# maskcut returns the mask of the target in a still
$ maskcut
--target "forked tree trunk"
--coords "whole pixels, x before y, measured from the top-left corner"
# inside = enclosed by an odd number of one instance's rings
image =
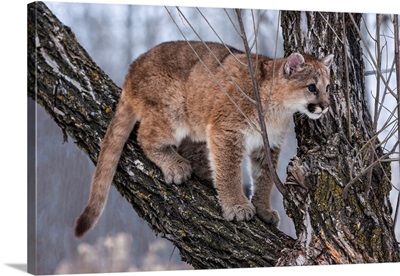
[[[354,110],[351,116],[353,125],[351,142],[346,138],[347,112],[342,109],[344,76],[341,55],[343,46],[335,44],[330,31],[323,33],[329,35],[322,46],[327,51],[335,53],[338,58],[334,70],[332,86],[332,108],[328,117],[319,122],[297,119],[297,131],[300,147],[298,154],[300,160],[289,166],[289,182],[302,182],[300,161],[308,166],[304,184],[308,189],[301,189],[299,185],[288,185],[289,195],[285,202],[288,212],[294,219],[299,237],[297,241],[256,218],[249,222],[227,222],[222,217],[215,190],[207,183],[203,183],[194,178],[179,187],[165,184],[158,168],[146,158],[136,142],[134,133],[126,145],[117,170],[114,185],[123,196],[130,202],[137,213],[150,224],[153,230],[174,243],[178,248],[183,259],[196,268],[257,267],[283,265],[334,263],[389,262],[399,261],[399,252],[394,236],[388,197],[390,186],[383,176],[382,167],[374,167],[369,196],[365,194],[365,185],[355,184],[350,187],[347,200],[342,199],[344,186],[350,179],[349,164],[371,134],[369,117],[364,100],[361,52],[356,39],[349,36],[349,54],[352,60],[351,73],[358,78],[352,76],[351,105]],[[80,45],[69,28],[61,24],[43,3],[33,3],[28,6],[28,95],[41,104],[65,133],[95,162],[99,153],[100,143],[115,109],[120,90],[94,62]],[[296,36],[299,43],[300,32],[296,29],[299,13],[286,13],[283,17],[283,27],[290,25],[294,28],[290,37],[285,30],[285,40],[300,50],[302,45],[291,42]],[[356,161],[368,161],[364,153]],[[313,49],[320,49],[312,46],[313,40],[306,44]],[[325,24],[319,19],[314,26]],[[314,14],[308,15],[312,18],[320,18]],[[376,151],[378,156],[382,154],[378,147]],[[287,53],[291,50],[289,46],[285,46]]]

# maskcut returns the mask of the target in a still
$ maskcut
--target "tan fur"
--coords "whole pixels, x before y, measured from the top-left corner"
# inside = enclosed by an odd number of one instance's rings
[[[278,214],[271,210],[269,197],[273,184],[266,170],[265,159],[260,131],[251,126],[242,113],[257,125],[258,120],[256,106],[248,97],[254,98],[245,54],[233,48],[226,48],[223,44],[207,43],[215,58],[202,42],[191,42],[189,47],[188,42],[169,42],[157,46],[138,58],[131,66],[125,80],[119,105],[102,144],[97,167],[93,180],[89,202],[76,225],[76,236],[81,237],[94,226],[104,207],[108,192],[123,146],[129,135],[135,122],[139,119],[138,140],[147,157],[162,170],[166,183],[182,184],[192,175],[193,154],[188,153],[189,160],[180,155],[177,150],[183,140],[190,143],[194,142],[203,147],[197,153],[210,155],[204,175],[211,175],[218,194],[223,216],[228,220],[249,220],[257,213],[263,220],[276,225],[279,220]],[[251,55],[256,70],[261,99],[265,110],[265,118],[274,160],[278,160],[279,150],[289,126],[290,119],[295,112],[301,112],[314,119],[318,118],[327,111],[329,103],[327,89],[329,82],[329,68],[333,56],[329,55],[320,61],[310,56],[294,53],[290,57],[272,60],[262,56]],[[244,155],[249,155],[251,159],[253,178],[255,187],[251,202],[243,192],[240,165]],[[309,84],[315,84],[316,92],[309,92]],[[237,89],[233,82],[240,86],[247,97]]]

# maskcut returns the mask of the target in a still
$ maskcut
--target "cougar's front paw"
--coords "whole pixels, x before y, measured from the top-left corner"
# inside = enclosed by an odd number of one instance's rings
[[[176,163],[170,164],[162,169],[166,183],[170,184],[173,183],[177,184],[181,184],[191,177],[192,173],[192,168],[189,162],[189,161],[183,159]]]
[[[234,220],[239,221],[247,221],[251,219],[252,219],[256,212],[256,210],[252,203],[249,201],[247,202],[242,204],[230,205],[223,205],[222,208],[223,217],[227,220],[230,221]]]
[[[278,212],[274,210],[266,209],[257,209],[257,216],[262,220],[267,223],[272,225],[276,227],[279,225],[280,218]]]

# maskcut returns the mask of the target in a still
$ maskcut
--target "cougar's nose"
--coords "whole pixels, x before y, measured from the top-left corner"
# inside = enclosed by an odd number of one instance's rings
[[[326,113],[328,111],[329,107],[329,103],[328,102],[325,102],[321,103],[321,105],[322,113]]]

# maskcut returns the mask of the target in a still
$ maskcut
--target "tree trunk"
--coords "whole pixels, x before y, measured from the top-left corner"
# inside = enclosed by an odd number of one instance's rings
[[[390,262],[399,260],[398,248],[394,237],[388,197],[390,186],[382,176],[383,172],[380,166],[374,167],[370,193],[366,197],[364,186],[356,183],[349,188],[348,199],[343,201],[343,187],[350,179],[349,168],[340,166],[349,163],[370,136],[370,120],[364,101],[363,79],[353,77],[354,83],[351,91],[352,107],[354,111],[351,116],[354,127],[352,142],[341,136],[346,130],[347,113],[341,107],[343,80],[342,64],[336,64],[332,84],[332,109],[329,117],[319,122],[297,119],[297,130],[300,147],[297,160],[289,168],[288,182],[301,182],[303,166],[308,174],[303,184],[309,189],[301,189],[299,185],[287,185],[290,192],[289,197],[285,202],[288,212],[295,221],[298,237],[297,241],[256,218],[248,222],[227,222],[222,217],[215,190],[209,184],[194,178],[179,186],[165,184],[159,169],[145,157],[137,143],[134,130],[123,152],[113,184],[122,195],[130,202],[137,213],[148,222],[152,229],[174,243],[178,248],[183,259],[196,268],[258,267],[267,266],[330,263]],[[72,137],[75,143],[96,163],[101,141],[115,109],[121,91],[94,62],[79,44],[70,29],[62,24],[43,3],[37,2],[28,6],[28,95],[42,105],[67,136]],[[349,55],[361,58],[361,51],[350,38]],[[295,24],[299,13],[288,13],[284,18],[284,24]],[[342,45],[333,46],[334,41],[325,42],[338,58]],[[354,74],[362,75],[362,64],[353,59]],[[356,160],[365,161],[365,153]],[[292,39],[297,34],[293,30]],[[290,35],[285,35],[288,42]],[[378,156],[382,153],[377,149]]]
[[[305,52],[317,56],[335,53],[335,65],[332,70],[330,95],[331,107],[329,113],[321,119],[316,121],[295,117],[295,129],[299,147],[295,164],[302,167],[306,179],[303,183],[307,190],[297,186],[287,186],[292,195],[284,201],[288,213],[294,220],[297,234],[302,245],[303,251],[308,253],[304,257],[305,264],[326,263],[355,263],[399,261],[399,247],[395,238],[389,198],[390,186],[390,164],[377,162],[370,170],[364,169],[384,155],[377,138],[373,138],[373,126],[366,99],[362,50],[359,43],[360,36],[357,30],[361,19],[361,14],[320,13],[316,12],[282,12],[282,24],[285,54],[295,51]],[[315,251],[309,249],[310,244]]]

